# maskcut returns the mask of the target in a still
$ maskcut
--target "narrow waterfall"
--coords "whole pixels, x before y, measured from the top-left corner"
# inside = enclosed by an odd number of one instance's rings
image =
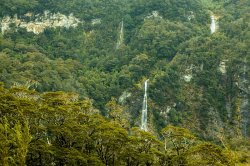
[[[241,97],[242,99],[240,110],[241,118],[241,126],[242,134],[243,136],[247,136],[250,134],[247,132],[247,128],[248,128],[250,124],[249,123],[250,114],[249,109],[249,92],[248,87],[247,70],[247,60],[245,57],[244,61],[243,70],[243,74],[241,79],[241,83],[240,87],[243,93]]]
[[[119,34],[117,42],[116,49],[120,49],[118,48],[123,44],[124,32],[124,27],[123,20],[120,24],[120,27]]]
[[[211,18],[211,23],[210,27],[211,31],[211,34],[215,33],[216,29],[216,20],[214,15],[212,15]]]
[[[248,95],[246,94],[244,94],[242,98],[241,107],[241,125],[242,135],[246,137],[247,136],[249,135],[247,131],[247,130],[249,123],[249,115],[248,111],[249,105]]]
[[[145,90],[144,94],[143,105],[142,110],[141,125],[141,130],[147,131],[147,84],[148,80],[146,80],[144,84],[144,90]]]
[[[48,146],[49,145],[51,145],[51,141],[49,139],[49,133],[47,131],[46,136]]]

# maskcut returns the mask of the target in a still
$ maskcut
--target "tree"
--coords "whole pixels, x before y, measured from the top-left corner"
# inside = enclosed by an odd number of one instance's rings
[[[22,126],[19,121],[14,125],[9,123],[6,117],[2,117],[4,118],[1,118],[0,127],[0,155],[0,161],[1,165],[16,165],[25,166],[26,164],[26,158],[28,151],[29,144],[32,138],[31,134],[29,133],[29,129],[27,123],[24,123]]]
[[[114,99],[116,98],[112,98],[111,101],[109,101],[106,105],[106,106],[109,111],[108,110],[109,116],[109,118],[113,121],[114,125],[116,125],[123,128],[127,130],[129,130],[130,126],[129,121],[129,116],[127,112],[125,112],[124,108],[118,104],[116,100]]]
[[[223,150],[218,146],[210,143],[204,142],[206,143],[202,143],[195,146],[190,149],[189,148],[188,161],[188,165],[192,166],[199,165],[212,165],[216,166],[227,165],[229,166],[234,165],[234,161],[231,161],[230,156],[223,152]]]
[[[190,147],[194,142],[196,138],[193,134],[191,134],[189,130],[183,128],[177,127],[170,125],[168,125],[168,126],[163,129],[162,129],[161,133],[163,136],[165,140],[165,150],[168,150],[169,147],[168,146],[170,142],[170,147],[171,153],[174,153],[174,155],[172,155],[172,162],[179,165],[184,165],[187,163],[186,154]]]

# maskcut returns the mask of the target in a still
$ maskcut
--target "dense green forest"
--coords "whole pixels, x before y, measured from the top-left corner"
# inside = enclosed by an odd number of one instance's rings
[[[3,84],[0,89],[0,165],[158,165],[230,165],[250,164],[250,83],[250,12],[250,0],[227,0],[223,1],[213,0],[73,0],[0,0],[0,19],[1,23],[0,46],[0,80]],[[148,132],[140,130],[144,84],[148,78]]]
[[[157,139],[152,133],[143,131],[136,127],[130,127],[128,117],[121,106],[113,99],[105,105],[109,111],[109,119],[100,115],[98,110],[93,107],[90,99],[79,100],[78,95],[73,93],[55,92],[49,92],[41,94],[33,90],[29,90],[24,87],[5,89],[1,86],[0,91],[0,106],[1,110],[0,135],[1,142],[0,161],[0,165],[96,165],[195,165],[234,165],[235,162],[240,159],[244,161],[246,157],[237,158],[235,153],[226,146],[223,150],[220,146],[207,142],[201,140],[186,129],[170,125],[161,131],[162,136],[162,140]]]

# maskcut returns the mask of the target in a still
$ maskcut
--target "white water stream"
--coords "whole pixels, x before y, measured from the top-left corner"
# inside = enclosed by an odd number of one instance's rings
[[[124,27],[123,20],[120,24],[120,28],[119,35],[117,42],[116,49],[120,49],[118,48],[122,45],[124,36]]]
[[[211,34],[215,33],[216,29],[217,29],[216,26],[216,20],[214,15],[212,15],[211,18],[211,23],[210,27],[211,31]]]
[[[243,70],[242,82],[241,89],[242,89],[244,94],[243,93],[242,100],[240,109],[241,117],[241,127],[243,136],[248,136],[248,132],[247,130],[249,123],[249,97],[248,99],[249,92],[248,87],[247,70],[247,60],[245,57],[244,61]]]
[[[146,80],[144,84],[144,90],[145,90],[144,94],[143,105],[142,110],[141,125],[141,130],[147,131],[147,86],[148,80]]]

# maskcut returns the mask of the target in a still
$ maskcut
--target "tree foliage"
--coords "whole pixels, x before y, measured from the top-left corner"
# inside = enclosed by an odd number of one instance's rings
[[[193,151],[192,155],[203,155],[203,153],[211,153],[211,157],[207,161],[211,158],[215,158],[216,162],[218,155],[223,162],[228,161],[228,156],[224,154],[221,157],[222,149],[216,150],[219,148],[212,144],[193,146],[190,143],[187,147],[188,140],[193,141],[195,137],[186,129],[170,126],[163,130],[164,142],[173,143],[174,147],[164,147],[164,143],[151,133],[143,131],[137,128],[131,128],[121,123],[125,117],[121,114],[122,108],[112,99],[106,106],[111,110],[109,119],[103,117],[93,107],[88,99],[80,100],[73,94],[61,92],[50,92],[41,94],[34,91],[27,90],[25,87],[21,88],[13,88],[8,90],[1,87],[0,98],[0,110],[1,114],[0,123],[0,145],[1,149],[0,154],[0,159],[1,165],[100,165],[162,165],[164,163],[170,165],[174,165],[180,158],[188,163],[189,159],[185,153],[191,150]],[[183,153],[178,153],[184,148]],[[177,153],[174,153],[175,149]]]
[[[9,17],[18,19],[9,24],[10,29],[0,34],[0,81],[5,84],[1,89],[0,108],[1,128],[1,154],[3,165],[23,165],[25,160],[27,165],[147,165],[205,164],[217,164],[231,165],[230,161],[204,152],[206,148],[225,157],[222,148],[213,145],[196,143],[199,138],[227,147],[231,146],[238,150],[236,144],[242,140],[244,147],[240,146],[246,154],[249,150],[247,143],[250,135],[249,92],[250,74],[249,39],[249,0],[238,1],[232,0],[223,1],[213,0],[113,0],[102,1],[98,0],[0,0],[0,17],[2,31]],[[59,12],[68,16],[72,14],[82,22],[75,28],[46,28],[43,33],[35,34],[17,26],[19,18],[26,23],[33,21],[40,25],[39,16],[47,10],[54,14]],[[143,93],[143,82],[149,78],[148,91],[148,115],[149,129],[153,134],[145,133],[133,127],[139,126]],[[211,23],[211,15],[215,15],[217,26],[216,32],[211,34],[209,27]],[[116,47],[119,36],[124,36],[120,48]],[[247,156],[242,155],[242,160],[247,161]],[[96,20],[100,20],[97,24],[92,24]],[[189,161],[194,157],[194,163]]]

